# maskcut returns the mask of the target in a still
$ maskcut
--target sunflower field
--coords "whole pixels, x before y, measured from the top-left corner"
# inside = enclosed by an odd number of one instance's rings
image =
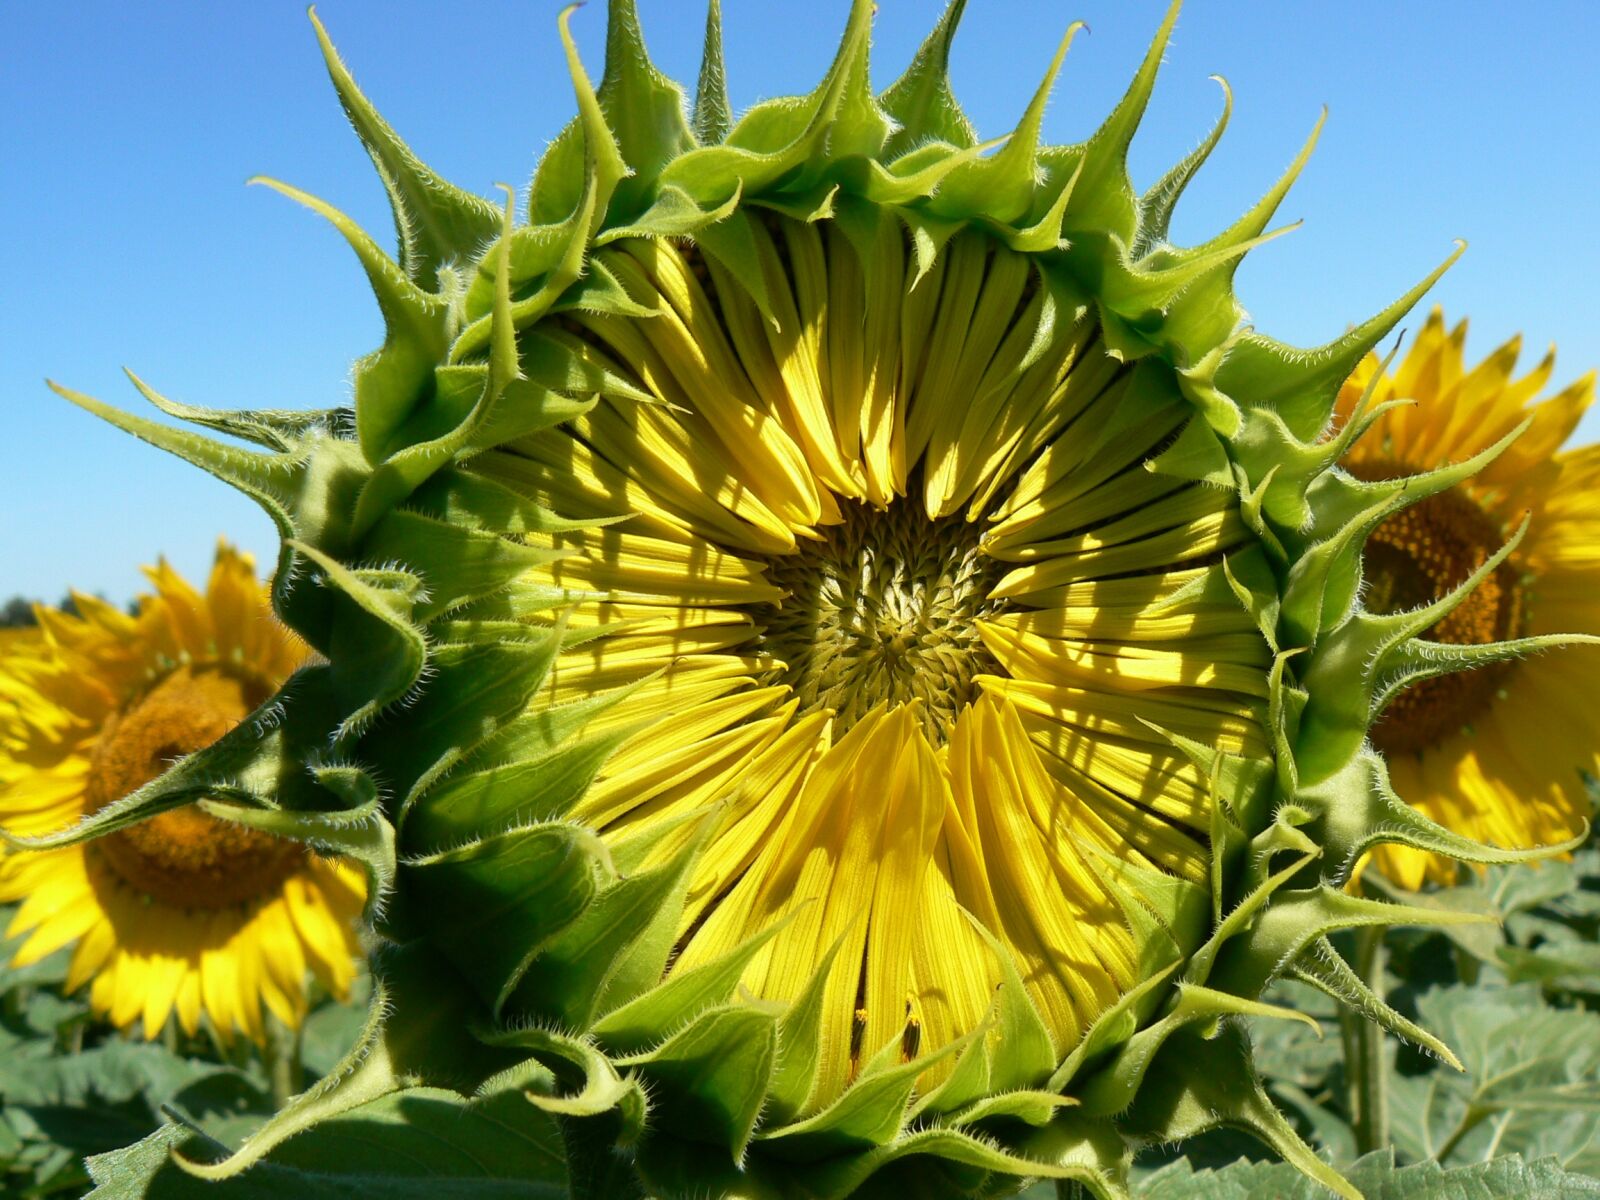
[[[573,8],[556,19],[573,118],[529,138],[545,147],[529,187],[480,196],[427,166],[364,93],[315,11],[309,19],[336,96],[389,197],[392,238],[288,182],[255,179],[329,224],[371,290],[384,329],[331,404],[233,410],[182,403],[130,374],[151,415],[51,382],[59,398],[249,497],[279,534],[271,563],[220,542],[206,580],[158,561],[128,608],[77,592],[61,605],[9,605],[0,650],[0,1192],[19,1197],[830,1200],[1600,1197],[1600,730],[1600,448],[1574,435],[1596,392],[1510,342],[1488,353],[1424,296],[1460,253],[1328,344],[1300,349],[1252,326],[1234,288],[1241,262],[1264,243],[1322,128],[1244,214],[1192,245],[1174,241],[1174,209],[1217,148],[1232,110],[1142,189],[1127,164],[1180,11],[1169,9],[1115,104],[1083,142],[1050,144],[1043,115],[1079,25],[1069,26],[1014,128],[976,132],[949,78],[965,0],[950,0],[895,81],[875,86],[871,0],[839,0],[841,36],[811,90],[734,110],[712,0],[697,77],[685,86],[656,68],[633,0],[608,0],[599,76],[585,69]]]

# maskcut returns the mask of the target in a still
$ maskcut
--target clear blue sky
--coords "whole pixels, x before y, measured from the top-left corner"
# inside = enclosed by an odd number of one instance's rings
[[[188,574],[202,571],[224,532],[269,563],[277,542],[264,516],[220,483],[77,412],[44,390],[45,375],[127,407],[143,405],[119,371],[126,364],[170,397],[220,407],[323,407],[347,400],[349,361],[378,343],[379,320],[351,254],[314,215],[244,179],[265,172],[325,197],[388,240],[383,194],[331,94],[302,5],[288,0],[80,3],[0,5],[0,221],[9,266],[0,325],[0,592],[58,597],[68,584],[123,600],[139,586],[136,566],[164,553]],[[1534,354],[1559,343],[1558,383],[1600,363],[1596,186],[1600,183],[1600,3],[1544,0],[1514,8],[1484,0],[1316,3],[1275,0],[1190,0],[1132,162],[1136,184],[1147,185],[1208,130],[1220,102],[1212,72],[1229,78],[1237,98],[1233,128],[1177,216],[1175,238],[1196,241],[1229,221],[1277,177],[1326,103],[1332,113],[1318,153],[1281,214],[1307,227],[1253,255],[1240,274],[1241,295],[1260,329],[1305,345],[1325,340],[1390,300],[1466,238],[1472,248],[1434,293],[1449,313],[1473,317],[1472,357],[1522,329]],[[556,0],[454,0],[449,4],[324,0],[319,11],[363,87],[428,162],[463,186],[487,193],[498,180],[525,185],[540,153],[573,110],[555,29]],[[1091,131],[1120,93],[1165,6],[1157,0],[971,0],[952,74],[969,113],[987,136],[1011,129],[1071,18],[1091,23],[1070,54],[1046,122],[1049,141],[1075,141]],[[825,68],[845,16],[847,0],[725,0],[730,87],[736,104],[810,89]],[[658,65],[693,83],[703,14],[695,0],[639,0]],[[941,6],[931,0],[879,0],[874,73],[880,87],[896,77]],[[604,2],[578,12],[573,27],[596,76],[603,52]],[[1600,438],[1592,416],[1580,436]]]

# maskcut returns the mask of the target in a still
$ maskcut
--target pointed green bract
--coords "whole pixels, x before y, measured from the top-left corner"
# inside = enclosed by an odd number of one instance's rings
[[[1111,117],[1081,146],[1044,145],[1042,115],[1077,26],[1069,28],[1010,138],[981,145],[949,88],[948,61],[965,0],[952,0],[908,70],[880,96],[870,86],[871,2],[852,0],[831,68],[807,96],[766,100],[735,121],[728,105],[718,0],[711,0],[695,103],[652,65],[632,0],[611,0],[604,75],[597,89],[583,72],[566,9],[558,20],[579,113],[543,156],[522,225],[512,208],[461,192],[427,169],[371,107],[316,24],[338,97],[388,189],[400,242],[394,260],[338,210],[284,185],[270,185],[324,215],[357,254],[385,322],[384,346],[357,364],[354,413],[217,412],[176,405],[134,381],[165,414],[254,442],[247,450],[117,411],[61,388],[67,399],[219,476],[264,506],[285,539],[274,590],[277,612],[324,656],[247,723],[74,830],[20,846],[101,836],[181,804],[361,860],[371,881],[380,998],[356,1054],[231,1155],[183,1169],[222,1180],[328,1161],[343,1122],[456,1112],[467,1124],[509,1111],[564,1161],[538,1180],[578,1199],[635,1195],[789,1197],[997,1195],[1029,1176],[1075,1181],[1101,1200],[1127,1196],[1131,1146],[1229,1124],[1250,1129],[1309,1177],[1345,1196],[1352,1188],[1310,1152],[1262,1091],[1238,1027],[1244,1016],[1295,1017],[1257,998],[1286,971],[1443,1056],[1449,1049],[1376,997],[1330,950],[1329,934],[1370,924],[1447,923],[1461,914],[1364,900],[1341,890],[1360,855],[1386,840],[1484,861],[1512,861],[1526,850],[1480,847],[1425,820],[1397,796],[1366,734],[1396,689],[1411,681],[1556,646],[1554,638],[1444,648],[1421,637],[1468,589],[1414,614],[1374,615],[1361,606],[1361,546],[1383,518],[1482,469],[1508,444],[1424,477],[1363,484],[1336,464],[1375,413],[1326,439],[1338,386],[1439,273],[1327,347],[1300,352],[1244,328],[1232,281],[1311,152],[1321,121],[1282,177],[1231,227],[1195,248],[1169,244],[1173,207],[1227,125],[1232,93],[1212,134],[1143,196],[1134,192],[1125,163],[1178,12],[1174,4]],[[1240,758],[1145,721],[1207,784],[1211,864],[1202,883],[1109,856],[1067,831],[1138,945],[1137,979],[1061,1049],[1012,953],[974,916],[1000,982],[984,1020],[944,1046],[918,1052],[919,1024],[855,1054],[843,1088],[825,1089],[824,1005],[843,939],[819,954],[808,983],[784,1004],[749,996],[739,984],[778,926],[682,972],[673,968],[691,874],[734,798],[615,842],[572,818],[610,756],[643,726],[628,720],[632,686],[558,704],[557,655],[598,635],[566,622],[568,606],[603,595],[528,577],[569,552],[529,546],[528,534],[596,536],[631,512],[625,471],[602,518],[563,514],[560,476],[537,496],[518,490],[554,427],[593,418],[603,397],[642,412],[658,400],[640,380],[586,352],[590,320],[667,321],[643,244],[693,245],[737,339],[762,348],[809,299],[789,274],[796,254],[837,251],[859,278],[862,342],[877,369],[934,379],[947,403],[1000,422],[1001,387],[1095,341],[1105,353],[1067,392],[1118,389],[1119,404],[1083,438],[1087,458],[1162,433],[1128,488],[1192,484],[1231,498],[1241,537],[1163,604],[1237,604],[1269,663],[1241,689],[1262,710],[1269,754]],[[905,424],[932,510],[964,469],[950,435],[914,410]],[[923,353],[880,316],[906,296],[942,335]],[[987,270],[1003,277],[1011,306],[975,314],[965,287]],[[135,1148],[128,1161],[154,1179],[172,1138]],[[962,352],[969,325],[999,349],[974,366]]]

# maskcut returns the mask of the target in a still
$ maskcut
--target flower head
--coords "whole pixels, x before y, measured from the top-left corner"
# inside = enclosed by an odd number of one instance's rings
[[[1594,372],[1541,400],[1553,370],[1553,352],[1522,378],[1513,378],[1521,341],[1515,338],[1469,370],[1465,361],[1466,321],[1449,330],[1436,308],[1393,375],[1383,373],[1375,357],[1364,361],[1340,393],[1340,412],[1347,416],[1369,385],[1376,403],[1397,401],[1352,448],[1343,467],[1363,479],[1409,474],[1470,458],[1525,423],[1526,431],[1480,474],[1380,524],[1364,550],[1369,608],[1385,613],[1433,603],[1482,567],[1525,519],[1528,524],[1519,544],[1454,611],[1444,616],[1423,636],[1448,645],[1470,645],[1555,633],[1600,633],[1600,447],[1561,448],[1594,398]],[[1371,731],[1400,794],[1439,823],[1485,842],[1509,847],[1560,842],[1579,834],[1592,814],[1587,781],[1600,772],[1600,728],[1576,699],[1600,662],[1600,650],[1584,647],[1494,664],[1474,673],[1428,678],[1400,693]],[[1452,880],[1457,866],[1446,857],[1389,845],[1374,852],[1383,874],[1408,888]]]
[[[336,994],[345,995],[354,972],[354,921],[362,902],[361,880],[350,869],[311,854],[302,844],[234,823],[196,807],[168,810],[94,842],[0,857],[0,901],[21,901],[7,934],[26,934],[12,960],[20,966],[74,944],[66,986],[89,985],[92,1008],[121,1027],[141,1023],[145,1037],[155,1037],[171,1016],[194,1034],[204,1013],[221,1036],[265,1037],[263,1007],[291,1027],[304,1016],[308,973]],[[41,608],[39,633],[0,641],[0,821],[13,835],[45,835],[119,804],[178,760],[217,741],[278,688],[305,657],[305,648],[272,615],[248,558],[223,545],[203,596],[163,563],[148,572],[155,589],[131,616],[89,596],[76,596],[77,615]]]
[[[1208,874],[1206,781],[1167,735],[1175,732],[1232,754],[1261,758],[1269,645],[1227,587],[1220,562],[1252,543],[1229,492],[1148,469],[1189,418],[1170,374],[1113,357],[1086,311],[1041,332],[1047,286],[1034,262],[979,231],[957,233],[919,279],[911,240],[886,214],[858,246],[838,219],[797,220],[774,213],[745,225],[769,281],[772,317],[715,257],[667,240],[622,239],[595,256],[649,317],[577,313],[548,332],[615,388],[568,424],[481,455],[480,473],[590,523],[618,516],[621,489],[638,517],[534,538],[552,557],[524,580],[570,598],[561,619],[585,636],[555,660],[535,707],[589,704],[630,687],[601,725],[630,728],[571,814],[613,843],[650,839],[646,864],[665,864],[697,837],[706,845],[689,872],[672,973],[690,970],[776,928],[742,978],[756,996],[792,1002],[805,990],[825,950],[837,953],[824,1004],[824,1056],[812,1106],[836,1094],[878,1048],[913,1037],[935,1080],[950,1069],[937,1052],[982,1025],[1002,976],[988,940],[1014,956],[1062,1057],[1101,1011],[1139,981],[1139,949],[1105,876],[1112,864],[1162,872],[1201,893]],[[709,835],[692,819],[723,806]]]

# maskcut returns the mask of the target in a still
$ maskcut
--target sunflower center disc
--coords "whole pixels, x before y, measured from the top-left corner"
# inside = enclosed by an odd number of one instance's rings
[[[248,902],[276,887],[302,863],[305,851],[297,843],[210,816],[193,806],[169,811],[100,839],[94,846],[118,877],[137,891],[174,906],[190,909],[220,909]],[[260,689],[220,670],[179,668],[136,704],[112,720],[95,748],[87,788],[90,812],[123,797],[165,771],[173,760],[211,744],[239,722],[261,698]]]
[[[793,688],[803,713],[825,707],[835,711],[840,735],[874,707],[921,701],[927,730],[936,745],[944,743],[949,724],[976,697],[976,676],[999,670],[975,628],[977,619],[1000,612],[1005,604],[987,597],[1002,572],[979,549],[980,528],[956,516],[930,520],[912,501],[900,500],[882,512],[867,505],[843,501],[844,522],[824,529],[822,539],[801,542],[798,553],[767,559],[767,579],[788,593],[779,604],[761,609],[757,618],[765,622],[764,649],[787,664],[783,681]]]
[[[1434,601],[1462,583],[1496,551],[1503,541],[1502,530],[1469,498],[1452,489],[1423,500],[1383,522],[1368,541],[1363,556],[1368,608],[1381,614],[1409,610]],[[1385,754],[1419,753],[1468,727],[1494,697],[1510,664],[1497,664],[1484,668],[1426,679],[1407,688],[1392,701],[1371,733],[1374,742]],[[1453,644],[1481,644],[1517,636],[1522,624],[1522,590],[1519,570],[1504,562],[1467,595],[1458,607],[1421,635],[1428,639]],[[1411,473],[1398,467],[1392,474]]]

